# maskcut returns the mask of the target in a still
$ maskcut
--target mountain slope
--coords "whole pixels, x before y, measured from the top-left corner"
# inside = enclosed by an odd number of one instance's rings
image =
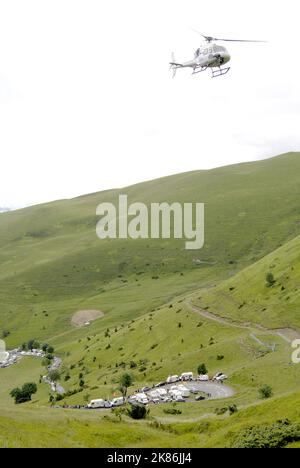
[[[235,276],[204,292],[196,302],[204,308],[215,312],[219,315],[228,317],[241,322],[248,322],[257,323],[270,328],[281,328],[286,327],[300,329],[300,235],[299,236],[239,273]],[[273,276],[275,284],[268,284],[266,277],[270,272]]]
[[[268,160],[226,167],[208,171],[197,171],[148,182],[119,190],[114,190],[32,207],[0,215],[0,295],[2,306],[0,321],[0,330],[10,326],[17,343],[22,333],[25,339],[33,333],[46,337],[69,328],[70,319],[75,310],[83,306],[102,308],[114,315],[117,324],[120,310],[123,317],[132,309],[131,317],[141,314],[176,294],[179,288],[181,292],[191,290],[195,285],[232,274],[259,259],[299,233],[300,210],[299,206],[300,184],[300,153],[292,153]],[[198,252],[184,250],[184,240],[99,240],[95,233],[97,218],[95,214],[97,205],[105,201],[117,203],[119,193],[127,193],[130,202],[206,202],[206,240],[204,249]],[[147,296],[136,307],[136,297],[142,297],[141,288],[147,288]],[[202,264],[198,267],[194,261],[195,257],[215,265]]]

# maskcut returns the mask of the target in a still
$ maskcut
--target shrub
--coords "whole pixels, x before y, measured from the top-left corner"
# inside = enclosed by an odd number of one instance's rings
[[[127,409],[127,413],[131,418],[136,420],[145,419],[147,416],[149,412],[145,406],[139,405],[132,405],[131,407]]]
[[[276,281],[273,274],[270,272],[266,275],[266,279],[267,285],[268,287],[272,287],[276,282]]]
[[[261,399],[267,399],[272,397],[273,393],[272,387],[268,385],[265,385],[259,389],[259,394]]]
[[[174,408],[166,408],[168,409],[164,409],[163,411],[165,414],[178,415],[182,414],[182,411],[178,409]]]
[[[232,444],[232,448],[282,448],[290,443],[300,441],[300,423],[292,423],[287,420],[283,421],[278,421],[272,424],[260,426],[252,426],[245,429],[238,434]]]

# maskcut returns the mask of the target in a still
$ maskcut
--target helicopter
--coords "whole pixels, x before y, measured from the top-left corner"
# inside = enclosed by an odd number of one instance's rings
[[[202,45],[195,51],[193,59],[186,62],[180,63],[175,60],[174,54],[172,54],[172,58],[170,64],[170,69],[172,70],[174,78],[178,69],[183,68],[192,68],[192,75],[207,71],[210,67],[212,74],[212,78],[213,78],[225,75],[229,72],[231,67],[224,66],[230,61],[231,57],[228,51],[225,47],[215,43],[216,42],[230,42],[253,43],[266,43],[266,41],[257,40],[229,39],[222,39],[204,35],[199,32],[194,30],[194,31],[202,36],[205,40],[204,44]]]

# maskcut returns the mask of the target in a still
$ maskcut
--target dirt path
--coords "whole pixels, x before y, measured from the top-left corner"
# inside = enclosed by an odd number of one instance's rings
[[[252,330],[257,329],[255,330],[269,334],[276,335],[280,337],[285,341],[290,344],[296,339],[300,339],[300,333],[295,330],[291,328],[271,329],[266,328],[258,324],[254,324],[246,322],[244,323],[239,323],[232,320],[228,318],[221,317],[211,312],[202,309],[192,304],[190,299],[184,302],[189,309],[205,318],[209,319],[227,326],[233,327],[241,329]]]

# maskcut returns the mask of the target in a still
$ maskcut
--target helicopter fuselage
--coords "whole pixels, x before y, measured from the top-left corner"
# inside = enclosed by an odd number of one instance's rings
[[[193,68],[193,73],[198,73],[207,69],[208,68],[212,69],[213,77],[216,73],[214,70],[216,68],[221,71],[217,72],[217,76],[228,73],[229,68],[221,69],[221,67],[229,62],[231,58],[229,53],[225,47],[214,43],[208,42],[197,49],[192,60],[181,63],[174,61],[170,63],[171,67],[173,70],[173,76],[175,76],[177,69],[182,68]]]
[[[198,67],[212,67],[210,68],[219,67],[229,62],[231,58],[229,53],[224,46],[220,46],[216,44],[207,44],[203,46],[196,50],[194,57],[194,59],[183,63],[182,66],[185,67],[189,67],[193,68]]]

